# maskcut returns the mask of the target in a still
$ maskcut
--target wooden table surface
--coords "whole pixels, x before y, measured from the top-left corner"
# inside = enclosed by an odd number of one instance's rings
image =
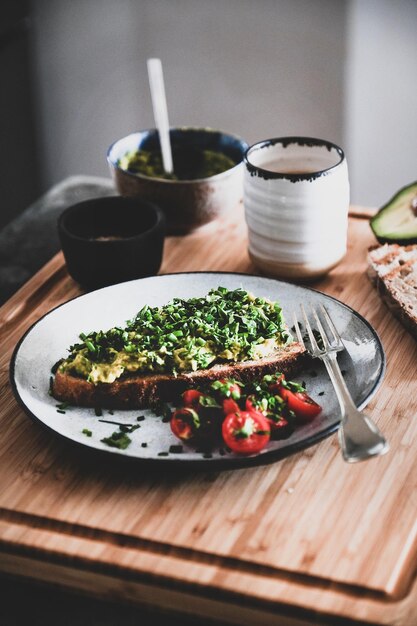
[[[342,462],[336,435],[272,465],[229,471],[163,474],[157,471],[118,464],[114,466],[47,433],[23,413],[13,396],[8,377],[10,355],[25,330],[50,309],[81,293],[67,273],[62,255],[58,254],[0,309],[0,427],[0,572],[103,597],[150,605],[242,625],[336,623],[347,618],[356,623],[417,625],[417,586],[415,578],[416,534],[416,507],[417,395],[416,344],[386,309],[366,277],[366,250],[374,241],[363,209],[350,218],[348,254],[342,263],[314,287],[341,300],[361,313],[376,329],[387,353],[387,370],[382,386],[366,409],[389,439],[391,450],[386,456],[353,466]],[[216,222],[187,237],[167,238],[161,273],[203,270],[214,270],[256,273],[247,255],[247,234],[241,212],[227,220]]]

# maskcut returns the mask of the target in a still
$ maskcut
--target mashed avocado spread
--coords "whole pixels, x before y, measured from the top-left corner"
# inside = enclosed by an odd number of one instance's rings
[[[235,362],[256,359],[271,355],[280,347],[293,341],[287,330],[280,305],[265,298],[256,297],[243,289],[229,290],[223,287],[218,287],[202,297],[187,299],[175,298],[166,305],[154,308],[145,305],[132,320],[128,321],[125,327],[114,327],[107,331],[92,332],[80,335],[81,342],[70,347],[70,354],[59,366],[60,371],[84,378],[94,383],[111,383],[120,377],[140,373],[166,373],[174,375],[183,372],[204,369],[219,362]]]
[[[164,171],[161,153],[144,150],[140,150],[128,152],[119,159],[118,166],[122,169],[134,174],[139,174],[153,178],[160,178],[168,180],[194,180],[207,178],[216,175],[234,167],[237,163],[223,153],[211,150],[199,150],[193,149],[188,151],[185,149],[180,151],[173,149],[173,157],[174,171],[171,175]]]

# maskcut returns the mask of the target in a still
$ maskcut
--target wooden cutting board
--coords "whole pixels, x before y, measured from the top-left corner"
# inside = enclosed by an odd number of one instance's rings
[[[0,470],[0,572],[72,588],[87,593],[211,617],[237,624],[278,624],[333,623],[334,616],[347,617],[358,623],[417,625],[417,590],[415,578],[416,536],[417,369],[417,345],[385,308],[366,277],[366,250],[374,241],[366,219],[367,209],[357,209],[361,217],[350,217],[349,250],[344,261],[315,287],[341,300],[361,313],[379,333],[387,355],[387,371],[382,387],[366,409],[389,439],[391,450],[386,456],[353,466],[343,462],[335,435],[317,445],[272,465],[230,471],[165,473],[129,464],[112,464],[58,439],[27,418],[15,401],[8,379],[9,359],[18,340],[30,325],[52,308],[81,293],[67,273],[61,253],[56,256],[0,309]],[[167,238],[161,273],[202,270],[214,270],[256,273],[247,255],[246,227],[240,211],[233,220],[216,222],[187,237]]]

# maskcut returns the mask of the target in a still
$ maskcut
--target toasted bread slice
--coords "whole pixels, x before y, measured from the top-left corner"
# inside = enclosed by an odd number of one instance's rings
[[[176,376],[165,374],[153,374],[122,377],[112,383],[102,383],[94,384],[84,379],[58,370],[52,383],[52,394],[58,400],[77,406],[122,409],[135,409],[146,408],[159,401],[166,401],[173,400],[186,389],[224,378],[232,378],[244,382],[261,377],[269,373],[282,372],[289,377],[301,369],[306,353],[305,349],[298,343],[294,342],[276,352],[273,357],[266,357],[261,359],[236,363],[218,364],[206,369],[183,373]]]
[[[397,244],[386,244],[370,249],[368,256],[368,275],[376,287],[383,300],[392,312],[413,336],[417,340],[417,245],[402,246]]]

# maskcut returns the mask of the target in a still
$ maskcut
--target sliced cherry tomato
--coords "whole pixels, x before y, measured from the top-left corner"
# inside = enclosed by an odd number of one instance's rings
[[[285,417],[282,416],[277,419],[276,416],[268,415],[267,418],[270,425],[271,431],[271,438],[276,440],[288,438],[292,434],[294,430],[294,426],[291,419],[291,422]]]
[[[285,375],[281,373],[277,373],[273,378],[274,380],[270,382],[268,388],[271,393],[280,393],[280,392],[282,388],[282,383],[285,379]]]
[[[191,407],[195,408],[199,406],[200,402],[200,398],[205,395],[201,392],[194,389],[190,389],[185,391],[182,395],[183,403],[185,407]]]
[[[305,392],[295,392],[283,387],[281,392],[281,396],[287,403],[289,409],[293,411],[298,418],[308,421],[312,420],[315,417],[322,411],[322,407],[318,404]]]
[[[235,413],[241,410],[240,409],[240,408],[236,401],[232,398],[225,398],[222,403],[223,413],[225,417],[231,413]]]
[[[275,396],[275,402],[271,405],[275,408],[272,409],[268,407],[268,402],[266,398],[258,400],[253,396],[249,396],[246,400],[246,410],[251,413],[256,412],[261,413],[267,420],[269,424],[271,432],[271,438],[276,439],[282,439],[288,437],[293,431],[292,423],[284,416],[288,411],[287,407],[283,400],[279,397]]]
[[[212,383],[212,389],[216,391],[223,398],[231,398],[237,401],[241,396],[241,389],[239,384],[235,381],[231,379],[222,379]]]
[[[223,422],[222,427],[222,434],[226,445],[234,452],[247,455],[256,453],[263,449],[270,440],[270,427],[265,417],[258,412],[249,413],[248,411],[239,411],[228,415]]]
[[[183,441],[189,441],[195,438],[199,431],[201,424],[198,414],[192,407],[184,407],[176,410],[172,415],[170,423],[171,429],[174,435]]]
[[[262,400],[257,400],[254,395],[250,395],[246,398],[245,405],[246,411],[250,412],[258,412],[266,416],[267,408],[267,401],[263,402]]]
[[[287,419],[283,417],[281,417],[277,419],[271,416],[267,416],[267,418],[271,428],[271,432],[276,431],[281,431],[281,430],[289,425],[289,423]]]

